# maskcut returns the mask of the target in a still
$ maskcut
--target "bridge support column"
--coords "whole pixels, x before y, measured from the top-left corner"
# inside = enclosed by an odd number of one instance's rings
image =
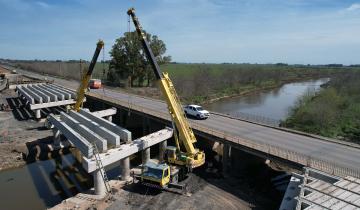
[[[60,149],[60,132],[57,128],[53,128],[53,143],[55,151],[56,149]]]
[[[124,158],[120,160],[121,172],[121,180],[125,181],[129,181],[130,179],[130,159],[131,158],[128,157]]]
[[[66,109],[66,113],[69,113],[70,109],[71,111],[71,106],[70,105],[66,105],[65,107]]]
[[[41,117],[41,109],[36,109],[38,110],[34,110],[35,114],[35,118],[38,119],[42,118]]]
[[[228,144],[224,144],[223,147],[223,154],[222,161],[223,171],[223,175],[226,176],[228,172],[229,158],[230,145]]]
[[[164,142],[159,143],[159,161],[162,162],[164,161],[165,154],[167,145],[167,141],[162,141]]]
[[[147,163],[150,159],[150,147],[147,148],[142,151],[142,163],[143,165]]]
[[[103,170],[99,170],[99,169],[93,172],[94,189],[96,195],[105,196],[106,194],[106,189],[104,181],[101,173],[104,173]]]
[[[149,123],[150,125],[149,120],[149,118],[144,115],[143,118],[142,124],[143,132],[143,136],[147,135],[149,132]]]
[[[107,116],[106,119],[111,122],[112,122],[112,116]]]

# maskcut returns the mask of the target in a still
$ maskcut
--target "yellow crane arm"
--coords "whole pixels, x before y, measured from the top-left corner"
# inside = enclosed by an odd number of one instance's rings
[[[144,51],[152,67],[159,85],[162,92],[165,97],[172,120],[175,124],[176,128],[179,133],[178,137],[180,142],[183,144],[186,150],[186,154],[183,162],[193,168],[197,167],[203,164],[205,160],[205,156],[204,152],[194,148],[194,143],[196,142],[196,138],[183,110],[181,103],[175,90],[174,86],[167,73],[162,73],[154,55],[147,40],[145,35],[135,14],[135,8],[130,8],[127,13],[127,14],[131,16],[135,26],[137,32],[139,36],[144,49]]]
[[[94,54],[88,69],[84,74],[81,81],[80,85],[77,91],[77,95],[76,102],[74,108],[75,111],[79,111],[82,103],[85,97],[85,93],[89,83],[93,71],[99,55],[102,48],[103,48],[104,44],[105,43],[101,40],[99,40],[96,47]]]

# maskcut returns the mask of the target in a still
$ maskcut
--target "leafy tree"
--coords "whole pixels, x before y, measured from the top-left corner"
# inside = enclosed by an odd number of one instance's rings
[[[146,80],[147,82],[147,86],[150,86],[151,82],[154,78],[152,70],[148,62],[140,41],[136,31],[132,32],[127,32],[121,37],[117,39],[110,52],[112,59],[109,66],[108,80],[114,82],[119,83],[121,79],[128,79],[128,86],[134,86],[134,82],[137,81],[137,85],[142,86]],[[166,49],[166,44],[155,35],[152,35],[145,32],[148,41],[156,59],[159,64],[163,64],[171,61],[171,56],[164,56]]]

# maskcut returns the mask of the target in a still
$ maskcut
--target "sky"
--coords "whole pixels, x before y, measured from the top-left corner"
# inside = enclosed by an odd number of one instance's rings
[[[225,62],[236,63],[275,63],[282,62],[292,64],[326,64],[330,63],[355,64],[360,64],[360,0],[101,0],[0,0],[0,58],[55,60],[83,59],[90,60],[92,56],[98,39],[103,39],[105,43],[105,59],[110,59],[109,51],[117,38],[129,30],[127,11],[128,7],[135,7],[137,15],[144,29],[151,34],[157,35],[165,42],[167,49],[167,54],[172,56],[172,60],[178,62],[201,63],[221,63]],[[132,22],[129,29],[134,30]]]

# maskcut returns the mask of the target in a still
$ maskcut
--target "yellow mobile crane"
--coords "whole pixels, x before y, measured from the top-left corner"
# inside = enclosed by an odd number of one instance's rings
[[[140,24],[135,14],[135,8],[130,8],[127,13],[132,19],[145,52],[154,72],[155,77],[162,92],[165,97],[168,108],[173,124],[176,147],[167,147],[165,160],[169,164],[179,169],[180,180],[184,173],[187,173],[193,169],[202,165],[205,163],[205,153],[193,147],[196,140],[196,138],[191,128],[184,112],[180,101],[176,92],[173,84],[166,72],[161,72],[160,68],[152,51]],[[145,183],[149,182],[153,184],[159,185],[162,187],[166,187],[173,182],[177,181],[177,178],[170,177],[175,173],[170,169],[175,169],[166,164],[149,164],[151,163],[145,165],[145,172],[142,173],[140,180]],[[184,146],[186,152],[181,151],[180,144]],[[159,176],[154,176],[155,173]]]
[[[84,74],[79,87],[77,91],[77,95],[76,102],[73,109],[76,111],[79,111],[84,99],[86,90],[88,86],[93,71],[99,55],[101,50],[104,46],[104,42],[101,40],[100,39],[97,43],[96,49],[88,69]]]

